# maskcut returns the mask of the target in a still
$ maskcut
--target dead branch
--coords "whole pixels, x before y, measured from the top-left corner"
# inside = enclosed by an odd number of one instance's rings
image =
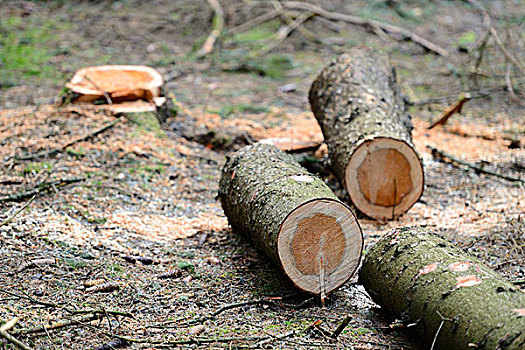
[[[16,212],[10,217],[5,220],[1,223],[0,222],[0,227],[5,225],[12,221],[15,217],[30,205],[36,196],[35,194],[33,197],[31,197],[29,201],[25,204]]]
[[[252,19],[242,24],[235,27],[231,28],[226,31],[226,34],[232,35],[246,31],[252,28],[256,27],[281,15],[284,11],[284,8],[279,10],[271,11],[259,16]]]
[[[36,259],[28,261],[26,261],[20,265],[20,266],[17,270],[18,273],[23,271],[23,270],[36,267],[49,265],[57,263],[56,259],[52,258],[43,258],[41,259]]]
[[[215,43],[220,36],[223,30],[224,24],[224,12],[218,0],[207,0],[210,5],[213,9],[215,14],[213,19],[213,23],[212,30],[201,48],[197,53],[197,57],[201,58],[209,54],[213,51]]]
[[[51,189],[65,186],[69,184],[80,182],[87,179],[84,177],[75,177],[73,178],[65,179],[61,179],[53,181],[41,183],[37,185],[33,188],[28,190],[16,193],[8,196],[0,197],[0,203],[5,202],[18,202],[48,191]]]
[[[348,324],[351,321],[352,317],[351,315],[347,315],[342,321],[340,324],[334,331],[331,335],[332,338],[336,339],[339,335],[344,329]]]
[[[1,328],[0,326],[0,336],[4,337],[5,339],[13,344],[19,348],[25,350],[31,350],[31,348],[20,341],[7,332],[17,324],[20,318],[16,317],[5,323]]]
[[[29,334],[34,333],[45,332],[50,330],[54,330],[74,325],[78,323],[78,321],[85,322],[95,320],[101,318],[101,314],[89,314],[81,317],[80,320],[74,320],[74,319],[58,321],[50,325],[44,326],[45,325],[28,328],[19,329],[12,334]]]
[[[475,164],[466,161],[458,158],[450,154],[428,145],[427,144],[427,148],[431,150],[433,156],[437,157],[444,161],[446,157],[453,163],[457,163],[465,166],[478,172],[504,179],[513,182],[518,182],[525,183],[525,180],[494,172],[490,170],[484,169],[483,166],[479,166]]]
[[[85,314],[95,314],[106,315],[121,316],[125,317],[134,318],[133,314],[127,311],[108,309],[81,309],[79,310],[72,310],[70,313],[74,315]]]
[[[432,104],[438,104],[449,103],[457,99],[458,95],[448,95],[443,97],[422,99],[417,101],[411,101],[405,97],[405,103],[409,106],[418,106]],[[507,87],[504,83],[504,85],[497,86],[470,92],[467,93],[470,95],[470,99],[481,98],[489,96],[499,92],[503,92],[507,91]],[[515,87],[519,87],[525,85],[525,81],[520,81],[514,84]]]
[[[272,4],[276,11],[281,11],[281,17],[287,25],[291,26],[293,24],[294,20],[288,13],[283,11],[283,9],[282,5],[279,0],[270,0]],[[297,29],[304,37],[314,42],[321,42],[321,40],[313,33],[309,30],[304,27],[300,26]]]
[[[73,140],[67,143],[62,146],[48,150],[32,154],[18,156],[14,156],[16,160],[31,160],[39,158],[53,156],[65,150],[73,145],[77,143],[86,141],[90,139],[99,135],[115,126],[121,119],[119,118],[114,120],[91,132],[79,138]]]
[[[507,58],[505,65],[505,74],[504,78],[507,90],[512,100],[519,102],[520,100],[517,96],[512,86],[511,77],[510,72],[511,74],[511,66],[508,59]]]
[[[471,99],[470,95],[468,93],[466,94],[461,94],[457,101],[452,105],[448,107],[440,118],[427,128],[430,130],[439,125],[443,125],[447,122],[450,117],[456,113],[461,114],[462,109],[463,105]]]
[[[492,24],[492,20],[489,14],[483,5],[479,1],[475,0],[465,0],[470,4],[477,8],[484,18],[484,23],[494,40],[496,44],[500,49],[507,59],[519,70],[522,75],[525,75],[525,64],[516,57],[510,53],[501,41],[497,32]]]
[[[281,27],[276,35],[275,39],[271,43],[260,50],[256,54],[256,56],[262,56],[268,53],[277,47],[282,44],[282,43],[292,32],[300,27],[300,26],[315,14],[311,12],[306,12],[300,14],[291,24]]]
[[[290,1],[283,3],[284,8],[302,10],[311,12],[318,16],[324,17],[331,20],[337,21],[341,21],[356,25],[372,28],[376,30],[379,29],[387,33],[398,35],[410,40],[426,49],[444,57],[448,57],[450,55],[447,50],[416,34],[406,29],[378,21],[341,13],[330,12],[322,8],[309,3],[297,1]]]
[[[43,301],[34,298],[28,295],[25,292],[21,291],[22,295],[18,294],[5,290],[0,290],[0,292],[16,297],[20,299],[25,299],[30,301],[36,304],[41,305],[48,307],[53,307],[58,308],[61,307],[57,304],[51,302]]]

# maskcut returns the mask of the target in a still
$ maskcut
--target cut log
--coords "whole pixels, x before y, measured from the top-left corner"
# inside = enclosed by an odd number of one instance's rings
[[[344,284],[354,273],[359,264],[362,251],[363,241],[361,229],[352,211],[337,198],[322,180],[310,174],[289,155],[270,145],[257,143],[240,150],[227,160],[222,171],[219,189],[219,196],[224,211],[232,228],[250,238],[259,249],[275,264],[283,269],[285,273],[298,288],[308,292],[323,295],[332,291]]]
[[[83,102],[93,103],[98,100],[104,100],[108,98],[114,103],[125,101],[144,100],[152,102],[154,98],[160,96],[163,83],[162,77],[155,69],[145,66],[117,65],[100,66],[81,68],[65,86],[78,96],[70,102],[76,103]]]
[[[327,65],[311,86],[309,100],[314,114],[320,125],[328,147],[334,173],[343,183],[354,205],[364,214],[377,219],[392,219],[406,212],[420,197],[423,191],[424,181],[423,167],[412,143],[412,124],[397,84],[394,71],[387,57],[365,47],[353,48],[349,53],[341,55]]]
[[[525,349],[525,294],[494,271],[472,256],[426,229],[415,227],[406,227],[391,231],[372,247],[366,255],[359,275],[359,279],[373,299],[392,315],[411,327],[421,339],[434,349]]]

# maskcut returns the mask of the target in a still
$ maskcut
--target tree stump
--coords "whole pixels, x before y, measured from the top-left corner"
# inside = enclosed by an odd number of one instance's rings
[[[411,133],[413,127],[396,81],[395,73],[387,57],[365,47],[358,47],[330,62],[313,83],[309,93],[309,100],[314,114],[320,125],[328,147],[333,170],[347,190],[354,205],[364,214],[377,219],[392,219],[406,212],[421,196],[424,186],[424,177],[422,164],[413,147]]]
[[[161,97],[161,89],[163,85],[163,78],[155,69],[145,66],[108,65],[104,66],[87,67],[80,69],[65,86],[77,95],[72,103],[87,102],[92,103],[98,100],[105,102],[108,97],[112,103],[118,103],[124,101],[132,101],[139,100],[152,101],[157,97]]]
[[[241,149],[228,159],[222,171],[219,189],[219,196],[224,211],[232,228],[250,238],[257,247],[275,264],[281,267],[293,283],[302,290],[317,294],[329,293],[344,284],[354,273],[359,264],[362,251],[363,241],[361,229],[352,211],[337,198],[322,180],[310,174],[290,156],[273,146],[259,143]]]
[[[525,349],[525,294],[494,271],[470,255],[426,229],[415,227],[407,227],[393,230],[372,247],[366,255],[358,277],[372,298],[393,316],[400,319],[406,324],[413,324],[411,328],[430,346],[435,342],[433,349]]]

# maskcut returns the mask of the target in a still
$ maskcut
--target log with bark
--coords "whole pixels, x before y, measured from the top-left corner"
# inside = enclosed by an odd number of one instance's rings
[[[419,198],[423,192],[424,182],[423,166],[413,146],[411,133],[413,127],[397,83],[394,70],[386,56],[366,47],[358,47],[352,49],[349,53],[341,55],[327,65],[311,86],[309,100],[314,114],[320,125],[327,143],[334,173],[343,183],[356,207],[365,214],[375,219],[392,219],[406,212]]]
[[[240,150],[227,160],[222,171],[219,189],[219,196],[224,211],[232,228],[250,238],[254,243],[275,265],[280,266],[295,285],[302,290],[323,296],[344,284],[354,273],[359,264],[362,251],[363,239],[361,229],[352,211],[337,198],[322,180],[310,174],[289,155],[270,145],[258,143]]]
[[[401,320],[418,334],[421,339],[434,349],[525,349],[525,294],[494,271],[469,254],[448,242],[429,230],[417,227],[406,227],[391,231],[372,247],[366,255],[359,276],[360,281],[374,300],[392,315]]]

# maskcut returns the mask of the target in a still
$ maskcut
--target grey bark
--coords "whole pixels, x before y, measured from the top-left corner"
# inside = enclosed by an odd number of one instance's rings
[[[277,237],[282,223],[294,209],[309,201],[322,198],[337,201],[337,198],[322,180],[310,174],[289,155],[270,145],[262,144],[255,144],[243,148],[229,158],[223,168],[219,188],[219,197],[224,211],[232,228],[246,236],[277,266],[281,266],[277,248]],[[309,182],[295,181],[293,177],[302,175],[311,177],[313,181]]]
[[[494,271],[470,255],[428,230],[416,227],[407,227],[393,230],[373,246],[366,255],[359,276],[361,282],[375,301],[392,315],[408,324],[415,324],[414,331],[430,346],[435,340],[434,349],[525,349],[525,294]]]
[[[327,144],[334,172],[340,181],[344,182],[346,167],[353,153],[362,142],[378,137],[385,137],[403,141],[413,148],[411,133],[413,128],[411,120],[408,114],[400,91],[396,81],[395,71],[390,64],[388,57],[366,47],[358,47],[351,49],[348,53],[339,56],[328,64],[312,84],[309,94],[309,100],[314,114],[320,125]]]

